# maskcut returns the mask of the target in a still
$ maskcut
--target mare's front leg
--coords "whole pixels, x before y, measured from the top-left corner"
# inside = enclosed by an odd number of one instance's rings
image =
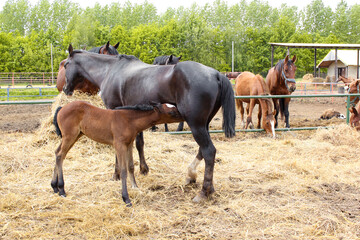
[[[276,112],[275,117],[275,128],[279,127],[278,126],[278,116],[280,111],[280,107],[279,104],[278,99],[273,98],[273,101]]]
[[[140,162],[140,173],[144,174],[142,175],[147,175],[149,171],[149,169],[146,163],[144,155],[144,146],[143,131],[136,136],[136,147],[138,151]]]
[[[286,128],[290,128],[289,119],[289,103],[291,99],[289,98],[285,98],[284,101],[284,110],[285,122],[285,126]]]
[[[176,131],[183,131],[184,126],[184,122],[180,122]]]

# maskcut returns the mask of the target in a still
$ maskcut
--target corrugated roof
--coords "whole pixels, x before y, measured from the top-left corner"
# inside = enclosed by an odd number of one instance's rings
[[[338,61],[341,61],[344,65],[349,66],[357,66],[357,50],[337,50],[337,57]],[[326,68],[330,66],[335,60],[335,50],[331,50],[323,59],[317,66],[319,68]]]
[[[310,48],[329,49],[360,49],[360,44],[331,44],[313,43],[268,43],[273,46],[277,46],[293,48]]]

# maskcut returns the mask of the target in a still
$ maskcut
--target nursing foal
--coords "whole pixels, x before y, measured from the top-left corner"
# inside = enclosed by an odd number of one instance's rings
[[[116,108],[115,110],[103,109],[93,106],[86,102],[80,101],[75,101],[57,109],[54,116],[54,124],[58,135],[62,137],[62,140],[55,152],[56,158],[56,163],[52,180],[51,185],[55,193],[59,193],[60,196],[65,196],[63,173],[62,167],[65,156],[78,139],[84,134],[93,140],[105,144],[112,145],[115,149],[118,161],[115,167],[115,174],[121,177],[122,185],[122,197],[127,206],[131,206],[126,184],[127,172],[129,171],[130,180],[133,188],[138,188],[134,176],[134,169],[132,153],[133,142],[137,134],[156,124],[170,123],[179,122],[184,120],[181,116],[176,107],[170,104],[159,104],[145,105],[127,106]]]

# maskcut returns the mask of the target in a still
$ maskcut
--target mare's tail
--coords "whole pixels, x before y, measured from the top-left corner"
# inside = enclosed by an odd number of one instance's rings
[[[63,107],[58,107],[55,112],[54,116],[53,123],[55,126],[56,130],[56,134],[61,137],[62,137],[61,131],[59,127],[57,119],[58,113],[61,109]]]
[[[222,129],[224,130],[225,134],[226,137],[230,138],[235,136],[235,117],[236,119],[235,110],[235,103],[234,92],[231,83],[227,77],[220,73],[218,73],[218,79],[220,80],[221,84],[221,100],[220,98],[223,114],[223,120]]]

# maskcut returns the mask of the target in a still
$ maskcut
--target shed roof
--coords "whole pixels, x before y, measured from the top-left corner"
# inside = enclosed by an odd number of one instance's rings
[[[310,48],[329,49],[360,49],[360,44],[332,44],[314,43],[268,43],[273,46],[277,46],[293,48]]]
[[[346,66],[357,66],[357,50],[337,50],[337,55],[338,61],[340,61]],[[319,68],[328,68],[334,61],[335,63],[335,50],[330,50],[329,52],[317,66]]]

